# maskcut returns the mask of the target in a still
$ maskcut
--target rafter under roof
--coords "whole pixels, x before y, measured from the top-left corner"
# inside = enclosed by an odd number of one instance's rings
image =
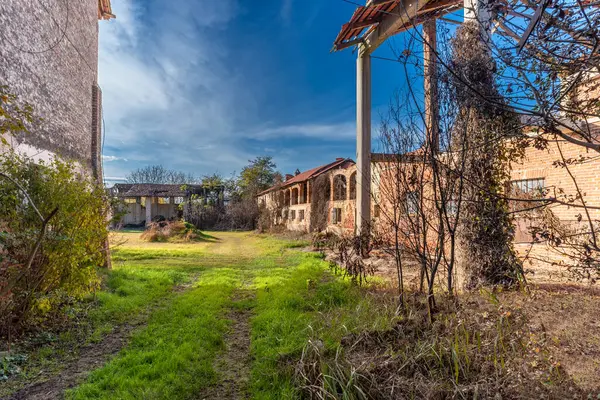
[[[101,20],[110,20],[108,19],[116,18],[114,14],[112,13],[111,0],[98,0],[98,19]]]
[[[363,6],[359,6],[355,11],[349,22],[343,25],[334,43],[333,51],[338,51],[355,45],[365,41],[369,35],[371,35],[385,19],[395,18],[405,20],[397,26],[393,26],[391,32],[385,33],[388,37],[406,30],[418,25],[431,18],[437,18],[449,13],[457,10],[463,8],[463,0],[443,0],[421,1],[403,1],[401,0],[381,1],[374,0]],[[416,14],[409,19],[404,17],[414,2],[418,9]],[[409,3],[407,7],[404,3]]]

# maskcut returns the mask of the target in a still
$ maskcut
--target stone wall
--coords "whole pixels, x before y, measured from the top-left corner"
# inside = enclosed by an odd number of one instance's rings
[[[99,92],[93,89],[97,85],[98,59],[98,0],[1,0],[0,5],[0,85],[7,85],[10,92],[32,105],[36,116],[44,119],[39,125],[32,127],[30,135],[20,135],[13,140],[13,145],[28,149],[28,153],[39,151],[46,154],[58,154],[64,157],[77,160],[88,168],[99,162],[100,155],[98,151],[100,130],[99,107],[100,109]],[[96,159],[92,160],[93,152]]]

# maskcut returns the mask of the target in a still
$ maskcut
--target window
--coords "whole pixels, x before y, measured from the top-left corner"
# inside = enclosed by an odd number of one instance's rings
[[[158,200],[158,204],[170,204],[170,198],[168,197],[159,197]]]
[[[132,197],[130,198],[125,198],[124,201],[126,204],[136,204],[137,202],[137,198]]]
[[[342,212],[341,208],[333,208],[332,211],[332,218],[331,220],[332,224],[337,224],[341,223],[342,219]]]
[[[299,220],[302,221],[304,220],[304,216],[305,212],[304,210],[299,210]]]
[[[282,215],[284,220],[287,220],[288,218],[288,210],[284,210]]]
[[[291,210],[290,215],[290,220],[292,220],[292,221],[296,219],[296,210]]]
[[[380,216],[380,212],[381,210],[380,205],[376,204],[375,203],[373,213],[374,211],[374,216],[375,218],[379,218]]]
[[[350,199],[356,199],[356,172],[353,172],[350,178],[350,193],[349,195]]]
[[[528,179],[511,181],[511,186],[516,193],[526,193],[534,195],[539,195],[539,196],[543,195],[545,186],[545,178],[536,178],[534,179]]]
[[[458,211],[458,202],[455,198],[448,200],[446,203],[446,211],[449,216],[456,216],[456,215]]]
[[[415,191],[411,192],[407,192],[406,197],[406,212],[410,215],[418,214],[417,213],[419,209],[419,192]]]
[[[341,200],[346,200],[347,186],[346,177],[342,175],[335,175],[333,179],[334,189],[334,200],[338,201]]]
[[[174,199],[174,203],[176,204],[180,204],[184,203],[184,197],[175,197]]]

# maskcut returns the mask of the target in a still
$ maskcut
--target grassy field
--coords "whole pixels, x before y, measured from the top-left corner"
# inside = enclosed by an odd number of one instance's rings
[[[469,293],[460,296],[465,308],[448,301],[432,325],[426,324],[425,309],[415,302],[408,314],[398,318],[394,295],[372,278],[368,288],[359,288],[332,272],[318,254],[306,251],[307,242],[251,233],[231,232],[209,233],[204,241],[189,243],[151,243],[141,240],[139,232],[125,232],[114,237],[113,270],[103,272],[103,289],[76,307],[69,323],[61,331],[44,333],[44,343],[16,349],[29,357],[16,378],[0,383],[0,397],[43,399],[234,399],[299,399],[299,384],[321,385],[336,398],[369,398],[360,394],[363,387],[373,392],[392,389],[417,398],[446,398],[461,392],[493,395],[498,390],[506,391],[506,398],[527,398],[534,393],[546,398],[563,398],[565,394],[596,393],[598,335],[591,334],[587,316],[596,315],[598,295],[591,292],[564,292],[563,286],[535,291],[530,296],[518,291]],[[585,352],[571,353],[572,348],[585,348]],[[526,386],[518,376],[526,376]]]
[[[229,318],[232,309],[246,309],[249,327],[248,377],[240,377],[238,392],[257,399],[295,398],[297,394],[292,381],[294,364],[286,361],[298,359],[309,338],[322,341],[325,348],[335,350],[342,336],[355,330],[387,327],[392,321],[393,307],[389,306],[388,313],[374,312],[374,300],[340,277],[332,274],[317,254],[301,251],[306,243],[246,233],[212,233],[210,241],[190,243],[149,243],[141,241],[138,233],[123,233],[117,240],[122,243],[113,250],[114,270],[106,274],[106,290],[97,294],[98,306],[90,315],[94,323],[94,340],[99,340],[116,325],[138,318],[145,319],[144,324],[133,333],[126,347],[102,367],[92,371],[84,383],[66,393],[69,399],[170,399],[199,398],[223,379],[218,367],[220,358],[225,357],[229,346],[226,342],[237,325]],[[144,313],[150,303],[155,305],[151,312]]]

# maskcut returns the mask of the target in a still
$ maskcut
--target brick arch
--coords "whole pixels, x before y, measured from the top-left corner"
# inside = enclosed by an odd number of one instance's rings
[[[342,200],[346,200],[347,198],[348,180],[345,174],[337,174],[333,176],[333,198],[335,201]]]

